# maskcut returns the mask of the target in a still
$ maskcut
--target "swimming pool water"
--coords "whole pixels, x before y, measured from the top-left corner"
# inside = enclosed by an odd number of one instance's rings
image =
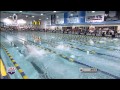
[[[77,35],[64,34],[43,32],[31,31],[33,32],[16,32],[10,33],[1,32],[1,44],[5,46],[7,50],[8,50],[15,60],[23,70],[27,76],[31,79],[116,79],[120,78],[120,55],[119,57],[120,49],[120,44],[119,39],[115,39],[98,37],[89,36]],[[2,53],[1,54],[2,57],[5,63],[6,67],[14,66],[5,53],[1,48]],[[89,67],[93,67],[98,69],[98,72],[94,73],[82,73],[79,68],[87,68]],[[39,36],[43,39],[42,40],[41,44],[35,43],[34,42],[34,38],[31,36]],[[12,75],[11,78],[13,79],[22,78],[17,70],[13,77]],[[27,51],[26,47],[22,44],[25,39],[28,43],[29,51]],[[11,46],[10,42],[12,41],[18,48]],[[75,60],[75,62],[69,61],[71,58]],[[96,53],[91,53],[93,51]]]

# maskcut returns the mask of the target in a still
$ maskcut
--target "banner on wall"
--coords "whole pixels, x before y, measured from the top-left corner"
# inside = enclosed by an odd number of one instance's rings
[[[79,23],[79,11],[70,11],[69,13],[68,11],[68,15],[67,22],[70,23]]]
[[[104,20],[105,11],[96,11],[94,12],[90,11],[86,11],[85,22],[103,22]]]
[[[33,20],[32,25],[41,25],[41,22],[39,21],[34,21]]]
[[[105,14],[105,18],[104,16],[105,20],[106,21],[114,21],[119,20],[119,15],[117,11],[106,11]]]
[[[56,22],[56,15],[51,15],[51,24],[55,24]]]

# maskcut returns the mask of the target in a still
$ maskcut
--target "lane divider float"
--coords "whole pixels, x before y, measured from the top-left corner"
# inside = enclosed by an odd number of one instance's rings
[[[16,62],[11,55],[3,45],[2,46],[2,47],[6,53],[7,54],[14,65],[22,77],[24,79],[28,79],[28,77],[20,67]]]

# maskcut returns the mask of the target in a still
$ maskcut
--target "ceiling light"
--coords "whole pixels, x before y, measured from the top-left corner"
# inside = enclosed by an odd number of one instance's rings
[[[93,14],[95,11],[92,11]]]
[[[47,17],[46,19],[48,19]]]
[[[70,14],[70,16],[73,16],[73,14]]]
[[[32,17],[34,17],[33,15]]]
[[[40,14],[43,15],[43,13]]]
[[[27,14],[26,17],[28,17]]]
[[[18,11],[21,12],[23,11]]]
[[[40,18],[39,20],[41,20]]]
[[[52,11],[55,12],[57,11]]]

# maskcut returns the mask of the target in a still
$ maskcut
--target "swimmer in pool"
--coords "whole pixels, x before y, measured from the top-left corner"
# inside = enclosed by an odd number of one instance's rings
[[[34,43],[37,42],[37,36],[32,37],[34,38]]]
[[[38,37],[38,43],[41,44],[41,39],[42,38]]]
[[[34,42],[34,43],[41,44],[41,38],[39,37],[35,37]]]

